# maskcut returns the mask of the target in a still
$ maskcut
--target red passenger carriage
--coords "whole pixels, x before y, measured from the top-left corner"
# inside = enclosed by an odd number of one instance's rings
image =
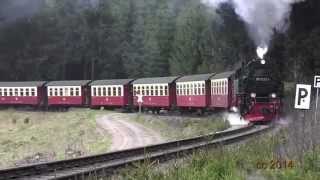
[[[91,89],[91,107],[102,107],[100,106],[109,107],[128,107],[131,103],[132,105],[132,86],[130,83],[134,80],[132,79],[118,79],[114,80],[100,80],[94,81],[90,83]]]
[[[0,82],[0,105],[26,105],[39,106],[43,104],[44,89],[43,85],[44,86],[45,82],[43,81],[31,81],[29,82]]]
[[[215,108],[230,109],[234,104],[235,106],[236,97],[233,84],[235,71],[228,71],[230,72],[226,72],[218,74],[210,78],[211,82],[211,97],[210,106],[211,108]]]
[[[209,79],[215,74],[201,74],[197,75],[183,76],[176,81],[177,90],[176,88],[177,100],[177,106],[181,109],[198,109],[202,110],[208,107],[210,103],[210,81]]]
[[[62,106],[66,107],[75,106],[79,106],[88,105],[89,99],[88,100],[88,95],[89,91],[88,84],[91,81],[85,80],[81,80],[77,81],[52,81],[46,84],[47,90],[48,102],[48,106]]]
[[[137,101],[138,99],[137,95],[141,95],[143,100],[142,107],[150,109],[159,111],[161,109],[167,109],[167,110],[174,106],[176,102],[175,87],[175,80],[179,77],[159,77],[155,78],[145,78],[136,80],[133,82],[134,102],[134,106],[138,106],[139,105]]]

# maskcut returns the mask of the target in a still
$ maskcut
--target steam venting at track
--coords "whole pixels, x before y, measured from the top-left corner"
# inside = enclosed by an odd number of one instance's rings
[[[224,3],[230,4],[234,9],[237,15],[245,22],[249,35],[254,42],[257,47],[258,55],[261,59],[266,54],[272,38],[274,32],[285,32],[289,25],[289,18],[292,8],[292,4],[303,1],[305,0],[202,0],[203,3],[208,5],[214,8],[219,8],[220,5]]]
[[[249,121],[244,121],[246,120],[242,119],[239,113],[227,113],[227,111],[224,115],[224,120],[228,121],[231,126],[235,126],[248,125],[249,123]]]

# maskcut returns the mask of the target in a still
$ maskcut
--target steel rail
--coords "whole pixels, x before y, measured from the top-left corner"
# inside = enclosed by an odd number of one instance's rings
[[[90,175],[99,176],[113,173],[114,170],[131,165],[136,162],[141,162],[147,159],[153,161],[155,160],[162,161],[181,156],[186,153],[190,153],[196,150],[203,148],[215,147],[241,141],[246,138],[250,137],[263,132],[271,128],[271,126],[258,126],[250,125],[237,129],[224,131],[202,136],[159,144],[125,150],[90,156],[83,157],[72,159],[42,163],[0,170],[0,180],[8,180],[13,179],[17,180],[28,179],[32,180],[49,179],[81,179],[86,176]]]

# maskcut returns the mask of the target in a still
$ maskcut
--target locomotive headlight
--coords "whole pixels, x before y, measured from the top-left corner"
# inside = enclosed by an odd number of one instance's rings
[[[267,64],[265,63],[267,62],[263,59],[259,62],[263,65]]]
[[[250,94],[251,98],[256,98],[256,93],[252,93]]]
[[[239,112],[238,111],[238,108],[234,106],[233,107],[232,106],[230,110],[235,113]]]
[[[276,98],[277,96],[277,94],[276,93],[272,93],[270,96],[272,97],[270,98]]]

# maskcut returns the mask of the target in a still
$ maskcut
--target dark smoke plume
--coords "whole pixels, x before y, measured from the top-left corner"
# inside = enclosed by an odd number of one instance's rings
[[[258,46],[267,48],[268,47],[274,32],[275,31],[279,32],[283,32],[287,29],[289,21],[289,16],[291,12],[292,8],[292,4],[303,1],[304,0],[201,0],[205,3],[215,8],[219,8],[220,4],[225,3],[229,3],[234,7],[235,11],[242,20],[246,23],[249,35],[255,43]]]

